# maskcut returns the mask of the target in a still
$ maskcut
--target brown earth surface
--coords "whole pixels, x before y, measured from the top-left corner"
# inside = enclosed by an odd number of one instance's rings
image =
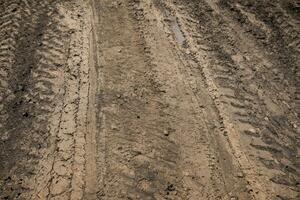
[[[277,200],[300,199],[300,33],[300,1],[294,0],[68,0],[0,0],[0,199],[107,200],[213,200],[217,199],[240,200]]]

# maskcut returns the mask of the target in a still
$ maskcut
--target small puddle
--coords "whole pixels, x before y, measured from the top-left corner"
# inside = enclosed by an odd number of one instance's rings
[[[181,30],[177,21],[176,17],[172,17],[174,16],[170,17],[171,21],[171,28],[175,36],[176,40],[179,44],[179,45],[183,45],[185,42],[185,38]]]
[[[164,13],[166,18],[168,19],[171,30],[174,34],[175,38],[179,45],[181,45],[181,46],[185,44],[186,39],[185,39],[184,35],[181,30],[176,17],[172,16],[172,14],[167,10],[163,10],[163,14]]]

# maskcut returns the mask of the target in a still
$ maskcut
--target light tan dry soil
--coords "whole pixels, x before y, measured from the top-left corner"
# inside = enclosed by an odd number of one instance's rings
[[[300,199],[300,71],[299,66],[300,54],[300,2],[296,0],[71,0],[0,0],[0,199],[98,200],[224,200],[274,200]]]

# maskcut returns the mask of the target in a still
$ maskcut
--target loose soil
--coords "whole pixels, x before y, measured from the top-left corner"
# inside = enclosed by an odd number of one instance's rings
[[[279,200],[300,199],[300,64],[300,2],[296,0],[137,0],[0,0],[0,199],[109,200],[137,199],[201,200],[274,199]]]

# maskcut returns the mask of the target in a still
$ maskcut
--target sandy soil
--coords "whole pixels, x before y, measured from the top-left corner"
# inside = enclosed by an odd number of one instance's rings
[[[299,67],[300,35],[300,2],[296,0],[125,0],[0,0],[0,199],[16,199],[91,200],[98,199],[109,200],[142,199],[197,200],[300,199],[300,71]]]

